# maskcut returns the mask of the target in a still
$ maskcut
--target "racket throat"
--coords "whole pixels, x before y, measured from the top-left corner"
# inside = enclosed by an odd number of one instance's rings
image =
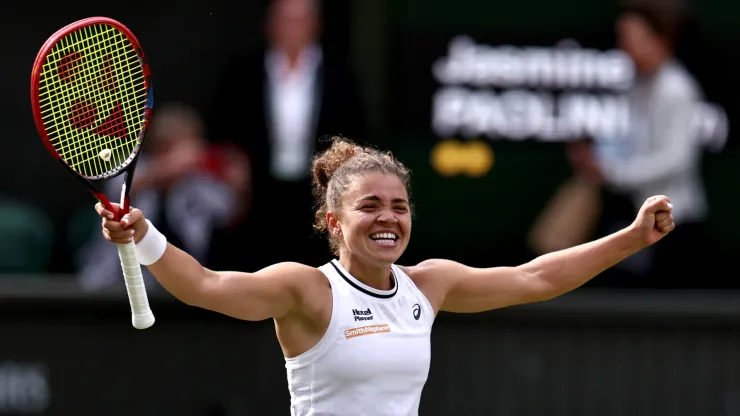
[[[130,172],[125,172],[125,179],[122,186],[120,200],[120,208],[118,217],[119,221],[125,214],[129,213],[130,207],[130,199],[129,194],[131,178]]]

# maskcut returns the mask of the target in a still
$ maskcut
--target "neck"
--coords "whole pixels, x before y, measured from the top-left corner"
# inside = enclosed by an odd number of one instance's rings
[[[286,51],[286,55],[288,67],[289,71],[291,72],[295,71],[298,66],[300,55],[300,51]]]
[[[275,48],[283,54],[286,60],[287,66],[289,71],[291,72],[295,71],[298,66],[300,62],[301,56],[308,48],[309,44],[304,45],[295,45],[287,46],[277,45]]]
[[[369,286],[379,290],[390,290],[394,287],[394,282],[391,276],[391,265],[379,266],[374,266],[362,263],[361,261],[353,260],[351,255],[340,255],[339,262],[354,278]]]

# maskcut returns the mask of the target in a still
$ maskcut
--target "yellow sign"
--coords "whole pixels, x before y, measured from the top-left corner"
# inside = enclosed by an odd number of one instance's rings
[[[450,139],[438,143],[432,150],[430,160],[431,163],[436,172],[443,176],[453,176],[466,175],[470,177],[482,177],[489,173],[493,166],[495,161],[493,150],[487,142],[481,140],[471,141],[459,141],[454,139]]]

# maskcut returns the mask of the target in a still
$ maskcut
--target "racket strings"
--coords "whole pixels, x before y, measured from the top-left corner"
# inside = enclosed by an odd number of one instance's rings
[[[69,116],[71,121],[75,128],[79,129],[97,121],[92,117],[96,116],[94,109],[86,112],[76,111],[76,107],[81,107],[84,109],[98,101],[102,98],[110,100],[110,97],[104,97],[102,94],[104,90],[99,88],[92,91],[96,92],[83,99],[74,97],[79,94],[71,95],[67,94],[67,107],[70,99],[74,100]],[[64,154],[70,154],[78,156],[76,160],[72,160],[73,164],[78,168],[83,167],[85,171],[103,171],[108,169],[102,169],[101,162],[99,159],[92,157],[95,152],[87,152],[93,155],[85,154],[80,152],[80,146],[70,146],[69,139],[69,134],[65,134],[61,139],[59,146]],[[92,73],[89,73],[85,80],[80,80],[81,85],[91,90],[94,83],[98,83],[96,79],[91,79]],[[92,147],[101,144],[102,139],[106,138],[111,141],[109,137],[93,135],[87,139],[97,139],[92,142]],[[121,158],[120,149],[114,153],[114,163],[118,163],[122,160],[115,160]],[[97,166],[90,166],[91,161]],[[99,128],[93,130],[93,132],[98,132]],[[76,122],[84,126],[75,125]],[[67,133],[70,133],[74,131],[67,130]],[[109,109],[102,108],[104,112]]]
[[[103,136],[97,135],[101,138],[105,137],[118,136],[122,133],[120,131],[122,128],[124,137],[129,133],[125,131],[125,126],[134,124],[131,111],[122,111],[118,103],[112,110],[109,116],[113,119],[113,124],[106,126],[101,124]],[[110,55],[105,55],[98,71],[105,71],[102,74],[98,72],[99,79],[90,81],[98,84],[97,93],[99,95],[101,91],[109,90],[104,85],[101,89],[101,84],[107,84],[112,87],[115,93],[115,74],[112,72]],[[112,146],[111,153],[114,157],[114,165],[121,165],[131,153],[137,141],[119,141],[119,146]],[[101,160],[95,152],[91,152],[81,163],[90,163],[91,159],[101,165]],[[115,96],[117,103],[125,102],[120,93]],[[131,74],[130,65],[131,61],[126,59],[127,69],[126,74]],[[115,140],[108,140],[108,145],[115,143]],[[123,122],[116,117],[127,117]],[[109,134],[105,134],[107,130],[114,130]],[[143,73],[140,80],[143,82]],[[144,89],[144,98],[146,93]],[[125,97],[127,100],[131,97]],[[105,41],[109,42],[109,38]],[[120,33],[117,34],[121,37]]]
[[[96,121],[97,115],[91,106],[100,101],[101,95],[101,89],[94,89],[92,97],[80,97],[79,91],[70,91],[60,88],[63,84],[58,81],[80,81],[79,89],[86,88],[89,92],[97,79],[91,77],[96,74],[90,72],[82,79],[77,80],[74,78],[82,78],[74,74],[79,72],[79,68],[75,69],[74,64],[82,65],[82,56],[75,52],[74,60],[65,61],[65,57],[70,56],[67,52],[58,59],[59,77],[51,93],[59,94],[54,98],[63,97],[60,108],[70,107],[70,120],[76,129],[88,127]],[[71,130],[61,130],[60,135],[59,149],[66,155],[70,153],[75,154],[80,150],[76,147],[69,148]],[[64,112],[56,111],[54,116],[56,123],[64,117]],[[80,38],[80,32],[76,32],[66,39]],[[77,40],[71,45],[73,49],[80,46],[81,41]],[[85,28],[88,39],[92,37],[89,32],[90,28]],[[61,75],[69,72],[73,73],[63,77]],[[98,142],[102,141],[105,137],[100,137]],[[61,68],[65,63],[67,68]]]
[[[84,80],[81,80],[81,87],[93,92],[92,97],[94,102],[100,102],[101,99],[109,101],[111,100],[110,94],[106,94],[106,88],[100,88],[101,81],[110,83],[111,73],[111,58],[109,54],[103,55],[97,53],[91,67],[92,70],[88,70]],[[63,140],[61,144],[63,153],[70,153],[69,151],[63,152],[66,150],[71,150],[71,153],[80,156],[86,156],[85,159],[72,161],[76,168],[82,167],[87,168],[83,170],[101,170],[101,160],[97,158],[95,152],[86,152],[91,154],[84,155],[86,154],[80,152],[80,148],[79,146],[69,149],[65,149],[68,140]],[[112,45],[113,48],[110,47],[110,36],[92,45],[92,52],[100,52],[102,46],[102,51],[110,52],[111,49],[119,48],[124,45]],[[81,40],[89,39],[97,34],[89,33],[93,30],[89,27],[83,29],[86,33],[80,33],[81,31],[74,34],[69,38],[77,38],[75,43],[79,44]],[[126,155],[121,155],[122,151],[127,143],[125,142],[121,145],[114,147],[114,164],[122,163],[125,159]],[[74,102],[84,107],[87,105],[86,100],[80,103],[80,97],[74,97],[80,94],[74,94],[70,97],[68,93],[66,103],[68,107],[70,99],[74,99]],[[92,143],[93,147],[100,144],[101,139],[105,137],[109,137],[114,135],[107,135],[102,137],[98,135],[97,140]],[[79,121],[73,112],[72,114],[70,114],[72,122]],[[59,59],[60,63],[64,58],[65,54]],[[91,161],[98,166],[90,166]],[[107,73],[100,74],[100,71],[107,71]],[[123,43],[121,38],[118,43]],[[132,120],[127,120],[130,125]],[[111,114],[109,117],[115,116],[115,114]],[[97,129],[92,131],[95,132],[100,129]],[[74,111],[74,107],[73,105],[72,111]],[[86,46],[90,47],[90,45],[83,45]],[[99,127],[106,127],[102,125]],[[79,126],[76,126],[79,130]],[[102,34],[107,34],[103,32]]]
[[[54,122],[61,122],[68,112],[70,119],[75,130],[61,128],[59,141],[56,145],[63,158],[77,170],[83,172],[90,177],[89,172],[101,171],[102,167],[99,161],[92,162],[96,166],[91,166],[90,158],[86,161],[81,158],[82,141],[72,141],[78,137],[72,134],[77,133],[83,128],[96,121],[97,115],[92,109],[82,117],[75,111],[80,107],[86,107],[100,100],[100,92],[97,88],[90,93],[93,79],[91,73],[80,75],[84,57],[74,50],[88,46],[82,44],[86,38],[79,32],[86,31],[87,39],[89,39],[89,28],[85,28],[80,31],[71,34],[59,43],[67,48],[57,48],[55,58],[57,58],[58,77],[49,95],[50,101],[55,98],[60,106],[51,108],[54,113]],[[62,82],[79,82],[77,90],[67,90]],[[59,54],[66,49],[73,49],[74,59],[65,59],[71,52],[66,52],[59,58]],[[91,145],[100,144],[101,138]],[[87,96],[79,93],[87,90]],[[75,39],[71,46],[70,39]],[[58,111],[67,108],[69,111]],[[95,137],[87,137],[88,140]],[[52,64],[51,70],[55,69]]]
[[[87,91],[93,91],[92,97],[88,97],[81,99],[79,98],[79,94],[65,94],[67,99],[65,103],[68,108],[70,104],[69,100],[74,100],[74,104],[72,104],[70,118],[73,125],[77,122],[82,121],[85,125],[88,124],[86,118],[90,118],[96,114],[92,111],[88,111],[87,114],[84,113],[81,121],[78,113],[77,115],[74,106],[87,107],[90,102],[90,98],[93,98],[92,102],[100,102],[101,98],[108,101],[111,99],[110,94],[105,94],[108,96],[103,96],[105,89],[100,87],[101,79],[111,79],[110,74],[102,74],[105,78],[101,78],[100,74],[93,71],[88,71],[84,80],[80,80],[81,83],[80,88],[87,88]],[[61,150],[65,153],[79,154],[79,147],[67,148],[68,144],[68,137],[63,137],[60,144]],[[110,62],[101,61],[98,54],[98,59],[93,62],[93,68],[98,66],[98,72],[106,69],[106,63],[110,66]],[[96,168],[100,169],[100,160],[96,160],[96,158],[90,158],[89,155],[86,159],[80,160],[76,160],[77,164],[85,163],[89,164],[91,159],[97,162],[98,166]],[[73,37],[83,37],[87,36],[88,40],[91,36],[90,29],[89,27],[82,30],[86,30],[89,33],[81,34],[78,32],[72,35],[78,35]],[[93,143],[93,146],[100,144],[100,142],[104,137],[99,136],[97,141]],[[114,158],[114,163],[115,162],[123,162],[116,159],[120,158],[120,152],[115,152],[118,157]],[[104,60],[110,61],[110,56],[106,54]],[[98,46],[107,46],[102,42],[98,42]],[[60,65],[66,55],[64,55],[60,60]],[[100,47],[93,49],[96,52],[100,50]],[[94,118],[93,120],[89,120],[91,125],[95,121]],[[73,126],[79,130],[80,126]],[[119,150],[123,146],[118,146]],[[110,72],[110,68],[108,68],[108,72]],[[59,86],[59,81],[56,86]],[[102,40],[108,40],[107,38]],[[119,45],[114,45],[115,47]],[[88,164],[88,169],[90,169]]]
[[[62,158],[76,171],[88,177],[96,177],[115,171],[130,158],[139,142],[138,134],[145,120],[144,112],[147,96],[146,84],[142,66],[136,52],[128,40],[119,30],[107,25],[92,25],[73,32],[59,40],[48,55],[41,74],[39,95],[42,118],[50,141]]]

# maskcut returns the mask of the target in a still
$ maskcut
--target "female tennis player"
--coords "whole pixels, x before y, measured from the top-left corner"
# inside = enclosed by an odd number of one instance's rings
[[[102,217],[104,238],[117,244],[135,240],[138,258],[169,292],[185,303],[249,321],[274,319],[277,336],[285,357],[293,415],[417,415],[422,391],[430,365],[430,330],[438,311],[469,313],[550,299],[579,287],[604,270],[667,235],[674,227],[669,198],[662,196],[648,198],[631,226],[602,239],[543,256],[517,267],[472,268],[450,260],[431,259],[414,266],[395,265],[409,243],[411,232],[411,208],[408,195],[410,171],[391,155],[356,145],[343,139],[334,139],[332,146],[313,160],[313,180],[320,207],[316,214],[316,227],[327,232],[333,254],[339,258],[317,268],[295,263],[279,263],[253,273],[217,272],[203,267],[194,258],[169,243],[136,208],[118,222],[99,203],[95,208]]]

